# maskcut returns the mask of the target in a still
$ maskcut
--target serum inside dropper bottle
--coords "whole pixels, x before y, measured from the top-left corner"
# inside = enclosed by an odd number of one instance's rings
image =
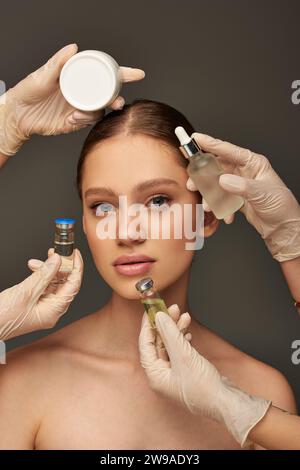
[[[181,144],[180,149],[185,155],[189,157],[189,164],[187,168],[188,174],[218,220],[223,219],[240,209],[244,203],[244,199],[240,196],[232,194],[222,188],[219,183],[219,179],[220,175],[225,173],[221,165],[216,156],[208,152],[202,151],[196,141],[188,135],[184,128],[180,126],[175,128],[175,133]]]

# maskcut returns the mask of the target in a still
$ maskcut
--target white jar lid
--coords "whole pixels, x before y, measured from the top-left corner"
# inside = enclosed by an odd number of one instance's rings
[[[60,85],[61,91],[64,97],[71,105],[80,110],[87,111],[93,111],[101,109],[105,107],[117,98],[121,87],[121,82],[119,74],[119,66],[115,60],[105,52],[93,50],[86,50],[73,55],[64,65],[61,71],[60,78]]]

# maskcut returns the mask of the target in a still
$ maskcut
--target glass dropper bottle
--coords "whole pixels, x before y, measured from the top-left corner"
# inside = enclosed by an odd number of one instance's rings
[[[144,278],[139,281],[135,284],[136,289],[140,292],[141,296],[141,301],[144,306],[145,310],[149,317],[150,322],[154,329],[156,328],[155,323],[155,316],[158,311],[162,311],[169,314],[168,310],[163,299],[161,297],[158,291],[156,291],[153,287],[154,284],[152,279],[149,276],[148,278]]]
[[[175,133],[180,142],[180,149],[183,154],[189,158],[189,164],[187,168],[187,172],[197,188],[204,198],[217,219],[223,219],[240,209],[244,203],[244,199],[238,195],[232,194],[221,187],[219,183],[219,178],[224,172],[220,162],[214,154],[202,150],[195,140],[189,136],[183,127],[179,126],[175,128]]]

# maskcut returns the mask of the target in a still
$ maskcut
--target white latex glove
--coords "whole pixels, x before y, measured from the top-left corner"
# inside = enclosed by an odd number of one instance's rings
[[[140,359],[150,383],[151,388],[165,396],[179,401],[194,414],[200,414],[224,424],[237,441],[243,446],[251,429],[262,419],[272,402],[262,398],[249,395],[238,388],[225,377],[221,376],[217,369],[194,349],[181,332],[172,318],[163,312],[158,312],[155,318],[156,326],[163,341],[170,359],[169,362],[158,357],[154,344],[153,331],[146,313],[143,317],[139,339]]]
[[[37,330],[50,328],[54,327],[58,320],[68,309],[73,299],[80,289],[83,272],[83,261],[80,253],[78,249],[74,249],[74,268],[64,283],[59,285],[55,285],[55,278],[61,264],[60,256],[51,249],[48,252],[48,259],[44,262],[37,260],[30,260],[28,264],[34,272],[22,282],[14,286],[7,289],[0,293],[0,339],[4,340],[30,332]]]
[[[66,61],[77,52],[78,48],[77,44],[71,44],[61,49],[48,60],[44,65],[24,79],[0,97],[0,153],[9,156],[15,154],[24,142],[33,134],[48,135],[66,134],[78,130],[96,122],[105,114],[104,110],[89,112],[80,111],[73,107],[64,99],[59,86],[59,78],[61,70]],[[145,77],[143,70],[126,67],[119,67],[124,82],[136,81]],[[111,105],[111,109],[121,109],[126,101],[120,95]]]
[[[177,304],[174,304],[167,308],[170,316],[177,325],[178,328],[184,336],[187,341],[191,341],[192,337],[191,333],[186,331],[189,327],[191,322],[191,318],[187,311],[181,314]],[[156,350],[157,356],[162,359],[169,360],[169,357],[164,344],[161,338],[157,329],[152,327],[150,320],[149,321],[149,326],[152,331],[151,333],[153,341],[153,345]],[[147,316],[146,312],[143,313]]]
[[[300,257],[300,207],[298,202],[291,191],[285,184],[274,170],[266,157],[235,145],[204,134],[195,133],[191,135],[204,151],[213,153],[218,159],[226,174],[220,176],[219,181],[220,186],[231,193],[239,195],[246,200],[240,210],[245,216],[249,223],[253,225],[262,237],[273,258],[280,262]],[[193,191],[197,190],[190,177],[187,182],[187,188]],[[226,223],[231,223],[234,219],[234,214],[224,219]],[[209,206],[203,198],[203,207],[205,211],[210,211]]]

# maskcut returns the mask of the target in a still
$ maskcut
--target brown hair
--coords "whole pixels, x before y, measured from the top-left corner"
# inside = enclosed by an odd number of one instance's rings
[[[84,163],[87,155],[96,144],[106,139],[123,133],[130,134],[143,134],[161,140],[177,151],[180,158],[180,162],[187,167],[189,161],[184,157],[179,150],[179,142],[174,132],[177,126],[183,126],[190,136],[195,131],[192,125],[183,114],[174,108],[164,103],[145,99],[137,99],[130,104],[126,104],[123,109],[110,112],[102,119],[96,123],[87,136],[84,142],[79,159],[77,167],[77,178],[76,183],[80,199],[82,199],[82,179],[84,167]],[[215,218],[212,212],[205,213],[205,225],[209,224]],[[199,194],[200,204],[203,197]]]

